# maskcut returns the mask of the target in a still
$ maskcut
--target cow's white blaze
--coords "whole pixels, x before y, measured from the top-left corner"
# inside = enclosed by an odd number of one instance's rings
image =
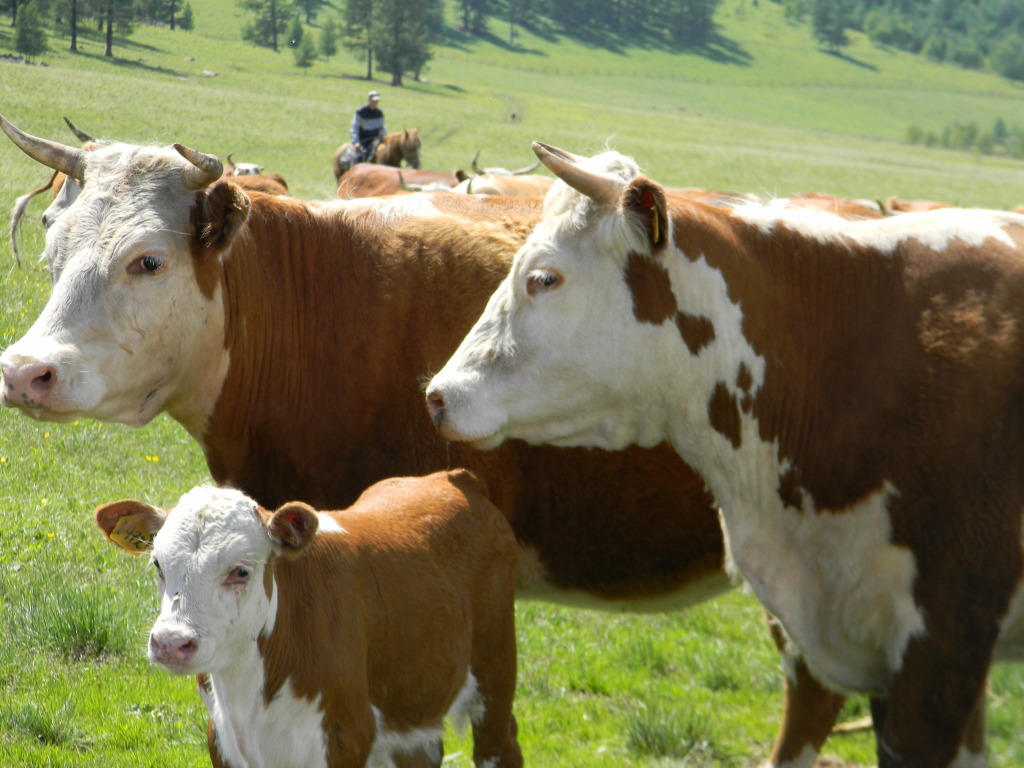
[[[52,368],[53,379],[45,394],[20,395],[15,403],[39,417],[51,420],[85,417],[142,425],[166,408],[195,435],[201,434],[227,368],[227,354],[223,349],[223,310],[220,295],[204,296],[197,283],[186,230],[195,194],[185,189],[181,176],[186,161],[172,149],[138,148],[114,145],[89,152],[85,184],[72,204],[56,218],[46,235],[46,254],[52,272],[53,290],[45,308],[28,332],[0,356],[0,362],[11,379],[16,369],[34,365]],[[111,194],[131,176],[131,194]],[[187,391],[189,407],[174,411]]]

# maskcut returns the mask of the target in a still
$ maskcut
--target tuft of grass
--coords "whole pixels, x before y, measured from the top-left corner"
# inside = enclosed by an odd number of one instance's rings
[[[707,711],[676,703],[671,705],[655,702],[641,704],[628,722],[627,743],[629,749],[641,755],[659,758],[668,758],[683,761],[683,765],[708,765],[717,754],[711,719]]]
[[[92,745],[92,741],[77,723],[75,708],[70,697],[55,711],[35,703],[5,704],[0,706],[0,722],[5,726],[5,730],[13,730],[36,740],[39,744],[76,750],[86,750]]]
[[[101,659],[111,655],[125,654],[135,643],[135,634],[130,628],[124,611],[107,595],[96,589],[78,587],[60,591],[53,589],[26,595],[8,609],[11,635],[58,653],[70,660]]]

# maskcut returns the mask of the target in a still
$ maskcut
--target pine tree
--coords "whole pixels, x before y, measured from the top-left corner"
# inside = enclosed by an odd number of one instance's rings
[[[296,66],[306,69],[312,65],[316,58],[316,51],[310,35],[304,35],[294,48],[294,55]]]
[[[304,29],[301,20],[299,16],[295,16],[290,25],[287,36],[288,45],[296,49],[302,41],[304,36]]]
[[[31,0],[21,7],[21,12],[18,16],[15,31],[15,50],[25,56],[30,61],[49,49],[47,35],[45,29],[45,21],[40,13],[35,0]]]
[[[194,27],[194,19],[192,10],[189,2],[186,0],[183,5],[179,18],[178,23],[179,28],[185,31],[192,31]]]
[[[417,77],[431,57],[425,10],[422,0],[382,0],[380,22],[374,40],[379,69],[392,74],[391,85],[402,86],[403,73],[414,72]]]
[[[846,29],[849,25],[848,13],[845,0],[812,0],[811,11],[811,19],[812,31],[814,38],[823,44],[829,51],[838,53],[842,47],[848,44],[849,40],[846,34]]]
[[[374,29],[383,0],[347,0],[345,7],[344,24],[342,35],[343,45],[359,58],[365,58],[367,65],[366,80],[372,80],[373,76],[374,46]]]
[[[333,17],[329,17],[323,22],[319,39],[319,51],[326,61],[337,53],[338,27]]]
[[[115,28],[122,34],[130,34],[134,27],[137,9],[135,0],[100,0],[96,7],[99,19],[100,30],[105,30],[105,49],[104,56],[113,58],[113,35]]]
[[[279,51],[279,41],[284,35],[292,18],[295,14],[293,3],[289,0],[238,0],[242,8],[251,12],[253,16],[243,28],[242,35],[243,39],[256,45],[270,47],[276,52]]]

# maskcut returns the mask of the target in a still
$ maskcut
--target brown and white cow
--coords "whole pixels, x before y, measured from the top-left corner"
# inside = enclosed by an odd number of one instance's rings
[[[1024,217],[1005,212],[953,209],[856,222],[815,211],[752,205],[728,210],[671,199],[630,160],[614,152],[588,159],[535,143],[536,154],[563,180],[545,199],[545,214],[472,331],[428,388],[428,405],[443,436],[491,448],[510,438],[568,446],[592,445],[611,450],[670,442],[703,475],[720,506],[730,560],[820,679],[840,689],[869,692],[882,767],[978,764],[981,758],[961,750],[969,723],[980,718],[987,668],[994,657],[1018,658],[1024,650],[1022,510],[1024,495]]]
[[[554,180],[552,177],[535,174],[518,175],[500,174],[484,174],[466,179],[453,188],[452,192],[464,194],[475,194],[517,196],[529,197],[534,196],[542,197],[546,194]]]
[[[428,170],[411,170],[369,163],[359,163],[344,172],[338,181],[337,196],[343,199],[389,195],[428,185],[443,185],[449,188],[455,187],[461,181],[469,177],[462,171],[447,172]]]
[[[52,297],[31,329],[0,356],[3,403],[38,419],[65,421],[85,417],[141,425],[166,411],[201,444],[214,480],[240,489],[268,508],[299,498],[320,508],[345,507],[373,482],[394,475],[419,475],[454,466],[468,467],[485,481],[495,503],[509,519],[520,545],[518,595],[525,598],[610,610],[656,611],[681,608],[727,589],[720,523],[702,479],[667,446],[618,452],[544,448],[513,442],[490,454],[440,440],[422,409],[422,381],[446,361],[471,326],[542,212],[539,199],[424,194],[371,200],[313,202],[245,193],[226,179],[215,159],[184,149],[114,145],[89,153],[28,137],[0,118],[0,126],[35,158],[89,179],[80,197],[47,233],[47,254],[53,275]],[[843,699],[818,687],[797,662],[787,689],[786,713],[826,712],[809,723],[788,714],[772,763],[790,765],[822,744]]]
[[[133,553],[148,550],[159,577],[160,613],[148,637],[149,660],[176,674],[195,674],[210,716],[209,749],[213,765],[235,768],[254,766],[355,768],[412,764],[441,766],[441,729],[446,713],[458,724],[472,723],[476,767],[522,767],[512,710],[516,676],[514,609],[516,542],[508,524],[471,473],[459,470],[417,478],[394,478],[373,485],[347,510],[320,513],[304,503],[289,502],[271,513],[237,490],[200,487],[186,493],[169,513],[133,499],[100,506],[94,520],[107,538]]]

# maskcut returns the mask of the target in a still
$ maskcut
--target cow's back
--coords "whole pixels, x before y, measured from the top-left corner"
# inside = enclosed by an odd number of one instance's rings
[[[695,581],[711,579],[710,590],[723,589],[721,532],[702,480],[667,447],[612,453],[511,443],[488,453],[439,439],[423,406],[422,385],[442,365],[474,322],[540,215],[540,201],[433,195],[442,216],[389,218],[356,210],[380,210],[381,204],[353,201],[345,218],[326,224],[302,202],[253,196],[253,216],[225,264],[231,368],[202,442],[215,480],[241,488],[269,508],[299,497],[320,509],[349,506],[366,487],[386,477],[422,474],[464,466],[479,475],[537,565],[528,570],[537,577],[521,585],[524,594],[569,602],[662,598]]]

